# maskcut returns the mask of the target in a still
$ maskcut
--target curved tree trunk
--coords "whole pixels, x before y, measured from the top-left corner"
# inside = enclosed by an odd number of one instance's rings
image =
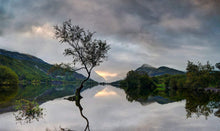
[[[76,89],[75,96],[76,96],[76,100],[82,98],[80,94],[80,93],[84,86],[84,84],[88,79],[89,81],[90,75],[90,73],[88,73],[88,75],[86,79],[82,81],[80,87]]]
[[[88,128],[88,131],[90,131],[89,126],[89,121],[88,120],[84,115],[82,111],[83,109],[80,103],[80,101],[82,97],[80,94],[80,93],[84,86],[84,84],[88,79],[89,81],[90,76],[90,73],[88,73],[88,75],[86,79],[82,81],[80,87],[76,89],[75,96],[75,103],[77,107],[78,105],[80,112],[81,116],[86,120],[87,124],[85,129],[83,130],[86,131]]]

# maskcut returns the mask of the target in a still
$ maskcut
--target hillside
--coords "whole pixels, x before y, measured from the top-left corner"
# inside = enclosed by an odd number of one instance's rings
[[[145,72],[150,76],[157,76],[167,74],[174,75],[181,74],[185,74],[183,73],[185,72],[181,71],[171,68],[163,66],[162,66],[158,68],[156,68],[147,64],[143,64],[142,66],[136,69],[136,71],[141,72]]]
[[[53,67],[53,65],[49,64],[46,62],[34,56],[29,55],[16,52],[7,51],[2,49],[0,49],[0,65],[4,65],[10,68],[19,76],[19,80],[34,81],[39,81],[44,82],[53,80],[54,81],[72,81],[81,80],[85,78],[83,75],[76,72],[67,72],[63,73],[62,69],[51,73],[48,72],[51,67]]]

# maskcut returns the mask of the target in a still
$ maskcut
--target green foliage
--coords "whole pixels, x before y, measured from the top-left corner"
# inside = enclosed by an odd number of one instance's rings
[[[139,89],[141,91],[147,89],[154,89],[156,87],[153,81],[147,74],[148,73],[140,73],[136,71],[129,71],[127,74],[126,78],[121,83],[122,85],[120,86],[122,86],[126,85],[127,89]]]
[[[18,90],[18,85],[9,85],[11,86],[7,85],[8,86],[3,85],[5,86],[0,86],[0,105],[3,104],[7,103],[13,99],[13,97],[14,99],[16,95]]]
[[[19,78],[19,82],[23,84],[30,83],[38,83],[38,84],[43,82],[45,83],[49,83],[52,81],[78,81],[83,79],[86,78],[82,75],[73,71],[67,71],[63,69],[62,68],[58,70],[51,73],[52,72],[49,72],[51,68],[55,67],[45,62],[41,62],[34,60],[38,58],[36,58],[33,60],[28,60],[28,57],[32,57],[28,55],[24,54],[19,54],[25,59],[18,59],[7,56],[1,54],[0,57],[0,64],[6,66],[12,70],[17,74]],[[5,52],[16,57],[17,53],[6,51]],[[2,73],[0,74],[1,76],[2,74]]]
[[[186,74],[174,75],[164,74],[166,75],[155,76],[151,78],[158,88],[159,87],[164,87],[172,89],[180,89],[184,88],[195,89],[203,89],[209,87],[211,87],[220,88],[220,72],[218,71],[213,71],[214,67],[209,64],[211,63],[207,62],[207,64],[203,65],[201,63],[195,64],[192,62],[188,61],[188,64],[186,70],[187,70]],[[123,83],[125,82],[120,82]]]
[[[14,113],[16,120],[21,122],[24,121],[28,123],[32,122],[33,119],[34,121],[34,119],[38,121],[38,120],[40,120],[38,119],[43,117],[43,108],[40,108],[38,103],[34,101],[24,100],[26,99],[20,99],[22,100],[17,100],[15,104],[15,106],[16,104],[15,109],[19,111],[16,113]]]
[[[211,87],[215,87],[220,88],[220,71],[213,71],[211,74],[211,82],[210,83]]]
[[[208,87],[211,81],[211,74],[210,74],[214,68],[214,67],[209,64],[209,62],[206,63],[208,64],[202,65],[201,63],[197,63],[199,64],[197,65],[192,62],[188,61],[187,67],[186,69],[187,71],[186,76],[187,74],[186,85],[189,88],[197,89],[195,88],[204,88]]]
[[[120,86],[124,89],[127,95],[127,99],[130,101],[141,99],[147,99],[149,92],[156,88],[155,84],[151,78],[146,74],[148,73],[142,73],[135,71],[129,71],[126,78],[120,82]]]
[[[31,82],[33,80],[48,81],[46,80],[50,79],[49,75],[45,72],[51,68],[51,65],[43,63],[39,63],[34,61],[22,60],[17,59],[9,57],[2,55],[0,55],[0,62],[1,64],[10,68],[18,75],[20,81],[27,81]]]
[[[185,86],[186,76],[184,75],[174,75],[176,76],[172,76],[170,77],[168,82],[166,83],[169,83],[169,86],[167,86],[173,89],[181,88],[185,88]]]
[[[18,82],[18,77],[16,73],[9,68],[5,66],[0,65],[0,73],[1,71],[0,76],[0,85],[17,85],[19,81]]]

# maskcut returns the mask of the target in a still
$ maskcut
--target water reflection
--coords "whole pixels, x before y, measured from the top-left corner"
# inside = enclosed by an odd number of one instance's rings
[[[104,88],[104,89],[96,93],[94,97],[99,97],[112,96],[117,95],[117,93],[108,89],[109,88]]]
[[[80,100],[82,99],[77,99],[76,102],[76,106],[79,108],[81,116],[86,120],[86,124],[87,123],[85,128],[84,131],[88,131],[86,130],[90,131],[89,125],[89,121],[85,115],[84,115],[82,111],[83,111],[83,109],[80,103]],[[79,96],[78,95],[78,97],[79,97]]]
[[[139,93],[135,91],[129,90],[125,90],[127,100],[131,102],[133,101],[137,101],[143,105],[147,105],[153,102],[156,102],[160,104],[165,104],[173,102],[181,101],[182,100],[186,100],[185,108],[186,112],[186,118],[190,118],[195,115],[198,117],[203,116],[207,119],[210,115],[214,113],[215,116],[219,117],[220,103],[220,95],[217,93],[213,93],[201,91],[189,90],[172,90],[158,91],[154,91],[146,90],[143,92]]]
[[[86,120],[86,126],[84,130],[84,131],[88,131],[86,130],[90,131],[89,125],[89,121],[87,117],[83,114],[83,108],[80,102],[82,98],[80,93],[76,96],[72,96],[67,98],[63,98],[65,99],[73,102],[75,101],[75,105],[79,108],[80,114],[82,117],[83,118]],[[63,128],[60,129],[65,130]],[[70,130],[69,128],[68,130]]]
[[[83,98],[79,100],[78,106],[69,101],[65,100],[62,98],[49,101],[41,105],[41,107],[46,109],[46,117],[41,121],[22,126],[17,125],[13,123],[14,118],[9,116],[11,113],[0,114],[0,130],[7,130],[11,131],[15,129],[21,131],[37,130],[54,129],[58,130],[61,129],[67,130],[71,129],[78,130],[84,130],[86,122],[84,119],[78,119],[82,118],[81,113],[89,119],[89,129],[97,131],[101,131],[105,130],[112,131],[118,130],[125,131],[129,131],[138,130],[142,131],[149,130],[161,130],[165,131],[174,130],[209,130],[218,131],[220,127],[219,122],[219,101],[220,103],[219,95],[206,93],[202,92],[198,93],[190,91],[172,90],[153,92],[147,93],[146,97],[144,94],[138,95],[138,93],[134,94],[127,94],[124,90],[110,86],[97,86],[82,92]],[[191,112],[190,119],[186,119],[187,112]],[[126,95],[131,101],[131,102],[126,99]],[[204,119],[208,113],[208,119]],[[73,96],[71,99],[76,100]],[[43,97],[48,93],[44,93]],[[198,113],[200,117],[196,117]],[[66,128],[59,128],[64,127]]]
[[[28,100],[33,101],[33,100],[41,104],[50,100],[66,96],[71,95],[75,92],[75,89],[80,85],[76,84],[72,84],[54,85],[47,85],[43,84],[39,85],[35,85],[29,84],[31,85],[21,85],[17,86],[0,88],[0,113],[12,111],[14,110],[14,106],[15,100],[25,99]],[[87,84],[83,90],[85,90],[91,88],[91,86]]]
[[[13,101],[15,98],[18,92],[18,86],[16,85],[12,85],[14,86],[0,86],[0,113],[2,112],[6,112],[7,110],[11,110],[12,108],[10,106],[12,102],[13,104]]]
[[[18,90],[18,86],[16,85],[12,85],[14,86],[0,86],[0,106],[1,108],[2,104],[4,104],[10,101],[14,98],[15,98],[16,95]]]
[[[204,116],[205,116],[206,120],[211,114],[213,114],[214,110],[220,109],[220,96],[219,94],[215,94],[202,92],[185,92],[183,93],[186,100],[186,104],[185,107],[187,114],[186,113],[187,118],[191,118],[194,113],[197,117]],[[214,114],[218,114],[218,111],[217,113],[215,112]]]

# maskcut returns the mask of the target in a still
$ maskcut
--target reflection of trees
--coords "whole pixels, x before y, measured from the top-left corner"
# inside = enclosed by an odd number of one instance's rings
[[[220,95],[218,94],[210,93],[201,91],[189,90],[184,89],[180,90],[171,90],[163,92],[159,92],[155,95],[159,95],[165,98],[167,98],[171,100],[172,101],[186,100],[185,109],[187,113],[186,116],[187,118],[191,118],[194,113],[197,117],[204,116],[207,118],[209,115],[214,114],[213,113],[215,109],[219,109],[219,110],[214,113],[216,114],[214,115],[219,116],[220,110]]]
[[[67,100],[71,101],[75,101],[76,106],[78,107],[80,111],[80,115],[85,119],[87,124],[84,130],[85,131],[87,130],[90,131],[89,125],[89,121],[87,117],[84,115],[82,111],[83,111],[83,107],[82,107],[80,102],[82,98],[80,94],[77,96],[68,97]]]
[[[76,107],[77,105],[80,111],[81,116],[86,120],[87,124],[85,129],[84,130],[86,131],[88,128],[88,131],[90,131],[89,126],[89,122],[87,118],[88,117],[85,117],[82,111],[83,111],[83,109],[80,103],[80,100],[82,99],[76,99],[76,103],[75,101],[76,105]],[[78,95],[78,97],[79,97],[79,96]]]
[[[211,93],[200,91],[188,90],[184,89],[180,90],[173,90],[159,91],[155,91],[153,92],[149,90],[141,91],[141,92],[137,90],[132,89],[134,90],[129,89],[131,90],[125,90],[127,100],[131,102],[133,101],[137,101],[141,103],[141,104],[150,102],[149,101],[149,96],[161,96],[163,100],[168,99],[168,101],[164,103],[174,102],[186,99],[185,109],[187,113],[186,116],[187,118],[191,118],[194,114],[198,117],[203,116],[207,119],[209,115],[213,114],[213,112],[215,116],[220,117],[220,96],[219,94]],[[154,99],[156,102],[161,101],[158,99]],[[218,109],[217,110],[217,111],[214,110]]]
[[[0,86],[0,105],[3,104],[4,104],[8,102],[13,99],[16,95],[18,90],[18,85],[15,85],[11,86]]]
[[[218,111],[215,112],[215,116],[219,117],[220,119],[220,106],[218,110]]]
[[[207,117],[213,113],[214,109],[217,109],[220,105],[220,96],[217,94],[213,94],[209,93],[199,92],[192,91],[190,92],[186,92],[185,95],[186,103],[185,107],[187,114],[186,113],[187,118],[191,118],[194,113],[197,117],[204,116],[207,120]]]
[[[130,90],[125,90],[127,100],[131,102],[134,101],[142,102],[147,101],[148,98],[151,93],[150,92],[152,91],[148,90],[144,90],[140,92],[141,91],[136,90],[128,89]]]

